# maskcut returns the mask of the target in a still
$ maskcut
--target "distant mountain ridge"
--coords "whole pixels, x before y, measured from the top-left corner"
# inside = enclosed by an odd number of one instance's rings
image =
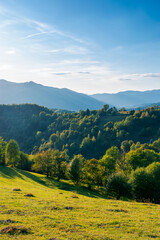
[[[79,111],[80,109],[85,110],[88,108],[91,110],[95,109],[99,109],[103,107],[104,103],[89,96],[84,94],[75,92],[66,88],[58,89],[60,88],[49,87],[41,85],[31,81],[30,82],[20,83],[11,82],[4,80],[0,80],[0,104],[20,104],[27,103],[36,104],[47,107],[53,109],[63,109],[71,111]]]
[[[136,108],[145,106],[146,107],[150,105],[155,105],[155,104],[160,102],[160,90],[151,90],[147,91],[127,91],[115,93],[109,94],[111,93],[96,94],[90,95],[97,100],[101,101],[110,105],[112,105],[118,108],[123,108],[121,107],[130,108]]]

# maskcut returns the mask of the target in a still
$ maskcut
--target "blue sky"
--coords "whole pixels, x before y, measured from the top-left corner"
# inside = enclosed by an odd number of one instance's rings
[[[127,90],[137,90],[160,89],[160,0],[31,0],[0,0],[0,79],[5,79],[16,82],[34,81],[45,85],[62,88],[69,88],[76,91],[90,94],[94,93],[111,92],[115,92]]]

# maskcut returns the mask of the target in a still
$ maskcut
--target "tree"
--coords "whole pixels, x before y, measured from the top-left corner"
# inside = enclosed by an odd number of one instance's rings
[[[29,164],[28,155],[22,152],[20,152],[19,155],[19,161],[17,167],[24,170],[29,170]]]
[[[131,186],[128,182],[128,180],[125,175],[121,174],[122,173],[117,173],[112,175],[111,175],[108,180],[107,182],[106,189],[109,194],[113,196],[118,200],[123,196],[124,197],[131,197]]]
[[[105,154],[102,158],[103,159],[99,160],[100,168],[100,173],[102,181],[102,184],[105,185],[106,183],[107,178],[113,173],[115,172],[116,168],[116,163],[120,157],[119,149],[116,147],[112,147],[108,149]]]
[[[121,144],[121,150],[122,150],[124,154],[129,152],[130,150],[130,148],[133,143],[133,141],[124,140]]]
[[[55,178],[56,176],[58,181],[63,178],[65,178],[65,168],[63,168],[67,165],[64,163],[66,163],[68,159],[68,154],[67,156],[66,152],[60,152],[59,150],[55,150],[54,152],[53,150],[53,171],[52,173]]]
[[[0,136],[0,164],[4,165],[5,163],[5,149],[7,144]]]
[[[83,179],[84,183],[86,183],[87,184],[89,189],[91,189],[92,186],[97,185],[99,186],[101,183],[101,177],[99,171],[99,161],[95,159],[90,159],[92,160],[88,160],[85,162],[82,172],[83,170]]]
[[[147,173],[151,175],[152,179],[152,192],[151,201],[158,204],[160,203],[160,163],[158,162],[153,162],[153,163],[149,165],[146,169]]]
[[[146,167],[153,162],[155,162],[159,161],[159,154],[152,150],[148,149],[145,149],[139,148],[133,151],[132,149],[129,153],[127,153],[125,157],[125,161],[129,171],[134,170],[138,167]]]
[[[5,159],[6,165],[10,165],[12,167],[16,167],[18,165],[19,159],[19,148],[18,144],[15,140],[11,139],[7,145],[6,148],[5,155]]]
[[[151,174],[147,173],[146,169],[144,168],[138,168],[132,173],[130,181],[132,185],[134,196],[137,201],[144,201],[148,200],[151,201],[153,193],[153,180]]]
[[[49,149],[46,151],[42,151],[42,152],[35,155],[34,158],[34,163],[32,167],[32,170],[46,174],[47,176],[48,177],[52,175],[53,165],[53,150]]]
[[[68,172],[69,174],[69,178],[76,184],[78,184],[80,180],[82,173],[82,168],[85,160],[82,155],[75,155],[71,161],[69,165]]]

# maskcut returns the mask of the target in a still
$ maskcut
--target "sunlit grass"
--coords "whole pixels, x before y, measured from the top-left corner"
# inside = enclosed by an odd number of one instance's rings
[[[48,179],[43,175],[25,172],[23,171],[0,166],[0,230],[8,226],[19,226],[28,230],[27,234],[20,233],[11,235],[7,233],[5,234],[0,234],[0,239],[4,240],[13,239],[20,239],[45,240],[54,238],[57,239],[103,239],[107,240],[126,239],[145,239],[160,239],[160,205],[137,203],[124,201],[108,200],[104,197],[89,191],[83,188],[78,188],[66,182],[59,182]],[[24,196],[29,193],[35,195],[32,197]],[[13,191],[13,188],[20,188],[21,191]],[[13,223],[7,222],[8,219],[14,221]]]

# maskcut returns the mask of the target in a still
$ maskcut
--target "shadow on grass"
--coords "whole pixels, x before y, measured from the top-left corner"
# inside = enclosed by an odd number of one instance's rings
[[[51,188],[57,188],[61,190],[71,192],[89,197],[96,198],[102,198],[106,199],[106,196],[94,191],[89,190],[85,187],[79,186],[75,186],[68,182],[68,183],[62,180],[63,181],[57,181],[53,179],[49,178],[48,178],[45,176],[41,176],[39,177],[29,172],[14,168],[12,168],[0,165],[0,175],[5,178],[12,179],[16,178],[17,177],[25,181],[27,181],[26,178],[46,187]]]
[[[5,178],[9,179],[13,179],[17,177],[21,179],[23,179],[23,176],[17,171],[18,170],[13,168],[7,167],[0,165],[0,175]]]
[[[77,194],[83,195],[88,197],[97,198],[102,198],[106,199],[107,198],[106,196],[101,194],[97,192],[92,190],[88,190],[86,187],[82,186],[75,186],[69,183],[68,183],[61,181],[60,182],[56,181],[55,182],[56,187],[60,189],[65,191],[69,191]]]

